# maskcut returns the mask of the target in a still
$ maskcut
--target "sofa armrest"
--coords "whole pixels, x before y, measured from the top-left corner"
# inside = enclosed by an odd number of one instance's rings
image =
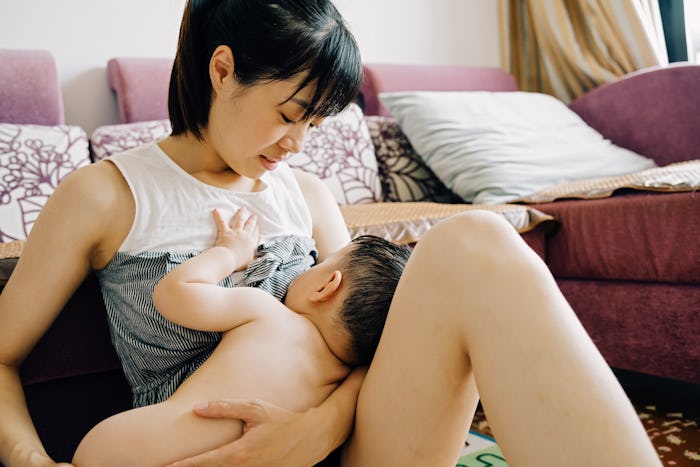
[[[571,103],[570,108],[613,143],[654,159],[660,165],[700,158],[700,134],[698,127],[700,120],[700,94],[697,87],[700,82],[700,65],[683,65],[646,69],[628,75],[617,81],[603,85],[587,93]]]

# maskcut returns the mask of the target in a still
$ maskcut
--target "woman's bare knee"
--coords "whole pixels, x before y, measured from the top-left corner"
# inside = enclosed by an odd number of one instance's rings
[[[530,249],[522,239],[513,226],[500,215],[492,211],[470,211],[456,215],[442,221],[429,230],[418,244],[417,249],[429,250],[421,254],[439,263],[441,267],[449,267],[462,268],[474,261],[494,264],[502,262],[506,258],[512,258],[522,252],[527,255]]]

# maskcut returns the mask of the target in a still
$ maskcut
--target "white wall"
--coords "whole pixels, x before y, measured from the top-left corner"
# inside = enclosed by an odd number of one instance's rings
[[[116,103],[107,83],[105,67],[108,59],[116,56],[171,57],[175,54],[180,17],[186,0],[130,0],[108,1],[84,0],[0,0],[0,48],[45,49],[51,51],[56,61],[63,92],[67,124],[81,125],[89,133],[100,125],[118,123]],[[371,62],[480,65],[485,66],[500,66],[497,0],[335,0],[336,5],[346,18],[358,41],[364,61]]]

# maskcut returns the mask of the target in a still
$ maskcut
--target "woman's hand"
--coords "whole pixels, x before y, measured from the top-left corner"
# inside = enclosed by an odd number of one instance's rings
[[[57,463],[50,458],[47,454],[35,451],[29,451],[31,452],[18,453],[10,458],[8,467],[16,466],[29,467],[74,467],[73,464],[65,463]]]
[[[253,260],[259,239],[259,229],[257,216],[249,212],[244,208],[239,208],[234,215],[229,223],[226,223],[221,214],[217,209],[212,210],[218,231],[215,246],[223,247],[229,249],[234,255],[236,259],[237,270],[243,270]]]
[[[309,443],[304,443],[310,435],[307,413],[295,413],[260,400],[228,400],[224,401],[211,402],[204,406],[195,408],[195,414],[209,418],[239,419],[244,422],[244,434],[241,438],[214,450],[172,464],[168,467],[242,466],[247,467],[281,465],[288,467],[313,465],[321,460],[312,457],[317,450],[309,446],[317,441],[308,439]]]

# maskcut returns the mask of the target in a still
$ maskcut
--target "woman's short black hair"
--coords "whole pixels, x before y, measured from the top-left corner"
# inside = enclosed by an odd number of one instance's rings
[[[340,14],[330,0],[188,0],[182,19],[178,48],[171,75],[168,102],[169,113],[174,135],[191,132],[198,138],[202,139],[202,130],[207,127],[212,95],[212,88],[209,73],[209,63],[215,49],[224,44],[233,52],[235,76],[241,85],[251,85],[264,81],[286,80],[298,75],[305,76],[297,91],[313,83],[316,91],[303,118],[330,116],[337,113],[347,106],[357,95],[362,79],[362,66],[358,46]]]

